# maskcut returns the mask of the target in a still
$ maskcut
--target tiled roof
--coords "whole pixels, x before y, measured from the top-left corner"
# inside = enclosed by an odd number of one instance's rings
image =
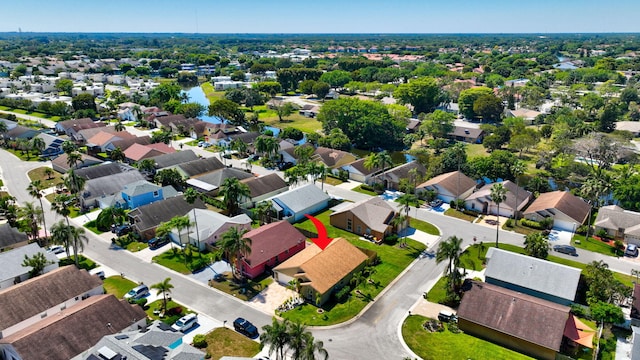
[[[271,223],[252,230],[246,233],[244,237],[252,240],[251,247],[251,252],[246,258],[249,264],[254,267],[261,264],[274,257],[296,246],[301,243],[306,241],[306,237],[292,225],[287,221],[278,221],[280,222]]]

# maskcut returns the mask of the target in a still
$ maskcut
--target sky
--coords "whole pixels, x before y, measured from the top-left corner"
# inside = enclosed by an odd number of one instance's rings
[[[187,0],[112,0],[106,1],[84,0],[20,0],[15,1],[2,1],[0,20],[0,32],[89,32],[178,33],[569,33],[640,32],[640,23],[636,20],[640,11],[640,0],[450,0],[444,1],[422,0],[311,0]]]

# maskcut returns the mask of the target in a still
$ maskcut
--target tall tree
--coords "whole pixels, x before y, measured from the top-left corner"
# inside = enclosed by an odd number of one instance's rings
[[[84,228],[76,227],[71,225],[70,232],[72,240],[71,245],[73,249],[76,267],[79,267],[79,262],[78,253],[84,250],[84,244],[88,242],[88,237],[86,236],[86,232]]]
[[[29,278],[33,278],[38,276],[42,274],[47,265],[53,264],[46,258],[45,253],[39,252],[30,257],[24,254],[24,259],[22,265],[24,267],[31,267],[31,270],[29,270]]]
[[[64,247],[67,257],[71,257],[70,256],[69,248],[71,247],[71,241],[72,235],[70,231],[70,226],[66,225],[63,219],[51,225],[51,239],[53,243],[62,245]]]
[[[170,283],[171,279],[170,277],[166,278],[161,282],[154,284],[153,284],[149,287],[156,290],[156,295],[158,295],[162,294],[163,298],[163,308],[162,308],[165,312],[167,309],[167,294],[170,294],[174,286]]]
[[[41,155],[44,150],[45,150],[46,146],[46,144],[44,140],[40,137],[35,136],[37,137],[32,138],[29,145],[31,146],[31,148],[35,155]]]
[[[245,238],[244,234],[248,231],[244,229],[239,229],[235,227],[231,227],[222,235],[222,239],[218,244],[220,251],[225,254],[226,257],[232,267],[234,278],[241,277],[243,276],[237,266],[239,261],[243,258],[251,254],[251,248],[252,240],[249,238]]]
[[[72,196],[64,194],[60,194],[55,196],[54,200],[51,205],[52,210],[58,214],[64,217],[66,221],[67,227],[70,228],[69,216],[71,213],[71,204],[73,200]],[[66,241],[67,245],[71,245],[72,241],[72,235],[68,228],[66,229],[66,233],[68,237]],[[69,257],[68,246],[67,248],[67,254]],[[57,233],[62,235],[62,232]],[[61,238],[57,240],[62,240]],[[53,227],[52,232],[53,234]]]
[[[525,244],[525,250],[529,256],[536,257],[536,258],[545,259],[548,257],[549,251],[551,247],[547,238],[543,234],[539,232],[535,232],[525,236],[524,246]]]
[[[21,219],[23,219],[25,226],[25,232],[30,236],[32,240],[37,240],[39,233],[39,224],[44,216],[41,208],[36,208],[32,202],[25,202],[19,210],[19,215]]]
[[[126,157],[123,151],[120,147],[117,147],[111,151],[110,156],[110,157],[113,161],[120,162],[124,161],[126,158]]]
[[[500,183],[495,183],[490,190],[490,197],[493,202],[497,204],[497,213],[496,236],[496,248],[500,247],[499,246],[499,240],[498,242],[500,223],[500,204],[506,200],[507,189]]]
[[[428,113],[434,110],[445,98],[439,86],[434,78],[426,77],[414,79],[408,83],[400,84],[394,92],[393,94],[394,98],[398,99],[401,104],[410,104],[413,106],[415,114]]]
[[[44,213],[42,198],[45,196],[43,192],[44,188],[41,182],[42,181],[38,179],[32,181],[26,189],[29,193],[29,195],[38,200],[40,204],[40,211]],[[42,218],[42,222],[43,228],[45,232],[45,239],[48,239],[48,234],[47,232],[45,216],[43,214]]]
[[[250,196],[250,190],[246,184],[242,183],[236,178],[228,178],[224,180],[219,192],[223,197],[223,201],[229,216],[233,216],[238,214],[239,206],[239,201]]]
[[[74,169],[81,161],[82,163],[82,154],[76,151],[73,151],[67,154],[67,165],[72,169]]]
[[[460,256],[462,252],[462,239],[455,236],[451,236],[444,241],[440,243],[436,252],[436,262],[439,263],[446,260],[449,264],[445,270],[445,276],[447,276],[449,280],[449,289],[450,293],[455,294],[461,283],[462,276],[461,275],[458,268],[460,264]]]
[[[277,318],[273,317],[271,325],[266,325],[262,327],[262,333],[260,336],[260,341],[263,346],[269,346],[269,356],[274,352],[276,353],[276,360],[284,360],[285,356],[284,352],[289,342],[289,322],[286,318],[281,323]]]
[[[511,165],[511,173],[513,174],[516,184],[516,208],[514,212],[514,221],[516,225],[519,217],[519,209],[517,208],[519,204],[519,190],[520,188],[519,183],[519,179],[521,175],[525,173],[526,167],[523,161],[517,161]]]

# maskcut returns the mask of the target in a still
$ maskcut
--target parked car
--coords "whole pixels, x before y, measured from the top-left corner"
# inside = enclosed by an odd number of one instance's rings
[[[445,310],[443,310],[439,312],[438,316],[438,320],[442,322],[456,322],[457,320],[457,316],[453,313],[449,311]]]
[[[149,295],[149,289],[146,285],[142,284],[134,288],[124,295],[124,299],[129,300],[129,299],[136,300],[137,300],[148,295]]]
[[[131,232],[132,231],[132,227],[130,225],[127,224],[118,226],[114,229],[114,233],[118,236],[123,236]]]
[[[574,256],[578,256],[577,252],[575,247],[567,245],[554,245],[553,248],[554,251]]]
[[[429,203],[430,206],[435,208],[441,206],[443,203],[443,201],[439,199],[435,199]]]
[[[97,275],[100,279],[104,280],[105,279],[105,275],[104,271],[99,271],[94,274],[95,275]]]
[[[628,244],[625,250],[624,255],[626,256],[633,257],[637,257],[639,253],[639,249],[638,249],[637,245],[633,244]]]
[[[149,240],[148,245],[150,249],[156,249],[161,247],[166,244],[168,244],[170,240],[169,240],[168,236],[158,238],[158,237]]]
[[[185,332],[193,327],[198,324],[198,321],[197,314],[193,313],[184,316],[179,319],[172,325],[172,329],[173,329],[177,331]]]
[[[47,248],[47,251],[55,254],[59,254],[65,252],[65,248],[63,246],[59,245],[52,245]]]
[[[252,323],[247,320],[243,318],[239,317],[233,323],[234,329],[238,332],[248,337],[253,339],[258,337],[258,331],[256,327]]]
[[[199,146],[197,147],[202,147],[204,143],[204,141],[199,141],[197,145]]]

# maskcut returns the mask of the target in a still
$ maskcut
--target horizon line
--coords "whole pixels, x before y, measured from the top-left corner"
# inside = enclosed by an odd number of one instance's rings
[[[604,34],[640,34],[640,31],[634,32],[617,31],[599,32],[503,32],[443,32],[439,33],[435,32],[427,32],[423,33],[415,32],[337,32],[333,33],[325,32],[234,32],[131,32],[75,31],[0,31],[0,34],[95,34],[133,34],[148,35],[152,34],[163,35],[255,35],[580,35],[587,34],[591,35]]]

